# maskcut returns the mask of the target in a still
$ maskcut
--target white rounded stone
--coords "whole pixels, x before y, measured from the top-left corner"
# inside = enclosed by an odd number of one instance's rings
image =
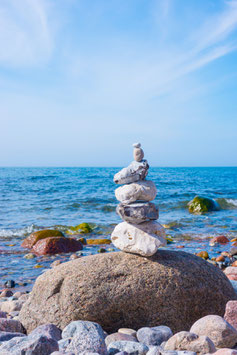
[[[151,181],[143,180],[145,181],[140,181],[126,185],[120,187],[115,190],[115,195],[118,201],[123,202],[121,203],[128,204],[137,201],[151,201],[155,199],[157,192],[157,190],[155,184]]]
[[[165,230],[158,222],[154,221],[150,221],[138,225],[132,224],[126,223],[128,222],[123,222],[117,225],[111,235],[111,239],[114,245],[119,249],[125,252],[128,252],[145,256],[151,256],[156,253],[159,247],[166,245],[166,241],[165,237],[166,235]]]

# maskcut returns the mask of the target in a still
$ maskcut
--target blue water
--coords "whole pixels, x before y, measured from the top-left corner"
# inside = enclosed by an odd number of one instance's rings
[[[117,186],[113,182],[113,176],[120,168],[0,168],[0,267],[2,280],[9,279],[9,273],[18,279],[23,278],[21,268],[26,268],[24,274],[29,278],[42,271],[37,269],[31,273],[33,263],[39,262],[44,259],[25,260],[23,256],[27,252],[19,247],[23,238],[38,229],[56,227],[64,231],[70,226],[74,226],[83,222],[88,222],[94,225],[93,237],[104,235],[109,236],[115,224],[120,222],[120,218],[116,214],[115,209],[117,202],[114,195],[114,191]],[[237,168],[150,168],[147,179],[153,180],[157,186],[158,192],[155,202],[160,208],[160,223],[167,225],[167,234],[184,243],[184,250],[209,237],[222,234],[231,237],[237,236]],[[193,215],[188,212],[187,203],[197,194],[216,199],[221,204],[222,210],[202,215]],[[89,252],[97,252],[96,248],[91,248]],[[48,263],[53,260],[48,257]],[[85,248],[85,255],[89,251]],[[47,265],[47,257],[45,261]]]

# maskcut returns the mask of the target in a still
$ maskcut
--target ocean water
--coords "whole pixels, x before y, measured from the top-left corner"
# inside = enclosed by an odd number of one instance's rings
[[[121,221],[115,211],[117,203],[113,192],[117,186],[113,183],[113,175],[121,168],[0,168],[0,275],[3,281],[12,278],[18,280],[33,280],[42,270],[34,268],[37,263],[43,268],[48,267],[53,258],[49,257],[37,258],[28,261],[22,257],[27,252],[20,247],[21,241],[32,232],[44,228],[57,228],[63,231],[67,230],[69,226],[74,226],[83,222],[93,223],[94,228],[92,237],[108,237],[115,225]],[[160,215],[159,222],[167,226],[167,234],[174,238],[175,243],[167,246],[171,249],[181,245],[184,250],[192,252],[205,248],[213,255],[219,250],[211,250],[208,246],[208,241],[210,237],[218,235],[225,235],[231,238],[237,236],[237,167],[232,167],[223,168],[150,168],[147,178],[153,180],[157,186],[158,192],[155,202],[159,207]],[[221,206],[222,210],[202,215],[193,215],[188,212],[187,204],[196,194],[216,199]],[[98,252],[98,247],[89,247],[83,251],[84,255]],[[69,256],[63,256],[65,261]]]

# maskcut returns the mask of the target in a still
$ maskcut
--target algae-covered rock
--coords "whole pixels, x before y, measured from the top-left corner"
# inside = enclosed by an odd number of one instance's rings
[[[111,240],[109,239],[87,239],[87,241],[86,241],[88,245],[100,245],[107,244],[111,244]]]
[[[46,238],[57,237],[64,237],[64,235],[61,231],[57,230],[49,230],[45,229],[47,230],[41,230],[33,233],[22,242],[21,247],[26,248],[32,248],[38,241]]]
[[[71,226],[69,231],[66,232],[69,234],[73,234],[73,232],[76,233],[74,232],[85,234],[92,232],[92,227],[87,223],[82,223],[76,226],[75,227]]]
[[[189,212],[192,213],[204,213],[212,211],[216,211],[220,210],[220,206],[219,205],[215,200],[208,198],[200,196],[195,196],[193,200],[188,203]]]

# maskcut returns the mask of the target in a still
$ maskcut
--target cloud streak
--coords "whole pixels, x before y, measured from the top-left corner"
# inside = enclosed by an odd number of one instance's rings
[[[0,6],[0,25],[1,29],[0,36],[0,45],[1,49],[0,56],[0,65],[7,67],[27,67],[49,60],[53,49],[53,43],[52,32],[49,26],[48,15],[49,17],[49,8],[46,0],[24,0],[20,1],[16,0],[2,0]]]

